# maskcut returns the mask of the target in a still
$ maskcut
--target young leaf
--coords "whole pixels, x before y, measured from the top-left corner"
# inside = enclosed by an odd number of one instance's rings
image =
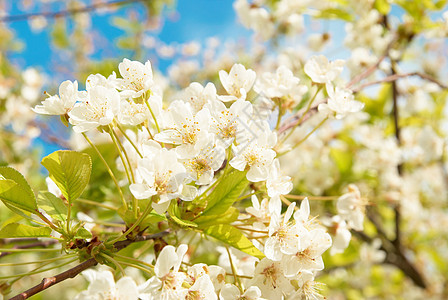
[[[56,196],[49,192],[39,192],[37,199],[38,207],[45,211],[49,215],[53,218],[64,222],[67,218],[67,214],[68,210],[62,199]]]
[[[17,183],[10,179],[6,179],[0,178],[0,194],[1,194],[9,190],[13,187],[17,185]]]
[[[210,194],[207,198],[208,203],[206,208],[202,216],[220,215],[228,210],[233,204],[241,194],[248,185],[248,181],[246,178],[246,172],[239,171],[234,169],[222,180]]]
[[[224,224],[220,224],[211,226],[204,230],[204,233],[221,241],[241,251],[257,258],[261,259],[265,256],[260,250],[256,248],[253,244],[241,231],[234,227],[230,225]]]
[[[42,165],[49,171],[49,175],[59,188],[64,196],[70,203],[79,197],[89,182],[92,165],[90,156],[84,153],[62,150],[61,151],[57,151],[43,158]]]
[[[206,228],[212,225],[223,224],[229,224],[237,220],[237,219],[239,215],[239,211],[238,209],[234,207],[230,207],[226,212],[218,216],[217,215],[207,216],[201,216],[195,220],[195,224],[196,222],[198,224],[200,228]]]
[[[16,223],[11,223],[3,227],[0,231],[0,238],[10,238],[33,237],[50,237],[51,229],[47,227],[35,227],[27,225]]]
[[[170,217],[174,222],[182,227],[199,227],[197,226],[199,225],[194,222],[187,220],[183,220],[178,217],[174,215],[170,215]]]
[[[0,167],[0,199],[9,207],[13,207],[24,210],[30,212],[35,212],[37,206],[35,196],[31,188],[28,184],[26,180],[20,172],[10,167]],[[11,181],[15,183],[16,184],[12,184]]]
[[[82,227],[78,229],[75,235],[75,238],[82,239],[88,239],[92,238],[92,236],[91,232],[86,229]]]
[[[179,209],[178,205],[173,202],[172,202],[169,207],[168,210],[169,217],[176,223],[179,225],[183,227],[198,227],[198,225],[194,222],[188,220],[184,220],[181,218]]]

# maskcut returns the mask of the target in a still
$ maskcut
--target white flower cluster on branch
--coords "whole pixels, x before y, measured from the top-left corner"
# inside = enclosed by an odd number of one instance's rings
[[[58,95],[51,96],[33,109],[40,114],[59,115],[70,124],[75,132],[84,134],[95,129],[109,134],[119,153],[117,167],[128,179],[130,193],[135,200],[132,205],[123,197],[124,209],[138,210],[140,200],[151,199],[146,211],[153,209],[158,214],[171,216],[173,205],[194,207],[195,203],[207,203],[215,189],[221,188],[240,172],[253,194],[266,194],[260,205],[257,195],[252,195],[252,205],[233,224],[251,240],[264,258],[251,260],[251,267],[245,271],[240,270],[236,261],[251,257],[245,254],[239,259],[228,251],[230,271],[218,266],[200,264],[184,267],[182,262],[188,250],[188,245],[165,246],[159,255],[153,269],[155,275],[138,287],[125,276],[117,284],[107,283],[101,291],[91,288],[102,280],[109,282],[109,273],[87,273],[91,285],[88,290],[80,294],[77,299],[89,299],[98,295],[122,295],[121,287],[133,285],[133,292],[141,299],[218,299],[268,299],[297,298],[320,299],[320,284],[314,281],[317,272],[324,268],[322,254],[332,246],[332,239],[323,226],[311,218],[308,199],[303,200],[298,210],[292,202],[283,214],[281,198],[293,189],[291,177],[282,174],[277,148],[285,141],[279,137],[269,118],[277,106],[278,124],[283,116],[299,105],[308,90],[316,90],[300,84],[300,80],[285,66],[280,66],[275,73],[265,73],[257,80],[256,73],[240,64],[233,65],[229,72],[221,70],[219,76],[225,94],[219,95],[214,83],[201,84],[193,81],[180,95],[179,99],[164,104],[162,90],[154,80],[150,62],[142,63],[125,59],[119,64],[120,79],[114,73],[107,78],[98,74],[88,76],[85,91],[79,91],[77,82],[66,81],[61,84]],[[320,103],[319,110],[338,119],[362,109],[362,105],[353,99],[350,91],[332,85],[342,71],[343,61],[329,62],[324,56],[312,57],[305,66],[305,72],[319,88],[309,100],[309,108],[325,84],[329,96],[328,103]],[[363,212],[355,200],[352,196],[343,196],[338,202],[338,210],[352,228],[362,229]],[[252,86],[265,101],[271,101],[275,107],[263,112],[252,96]],[[233,285],[228,280],[228,272],[233,273]],[[202,207],[198,206],[199,214],[188,223],[201,216]],[[127,294],[127,299],[136,299],[134,294]],[[347,247],[349,237],[344,239],[343,246]]]

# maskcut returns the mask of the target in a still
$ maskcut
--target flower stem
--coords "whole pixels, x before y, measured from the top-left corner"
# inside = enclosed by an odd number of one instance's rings
[[[113,244],[118,241],[122,238],[125,237],[135,229],[147,215],[152,209],[152,201],[150,201],[144,211],[130,228],[125,232],[118,237],[107,243],[109,244]]]
[[[108,164],[98,149],[87,136],[85,133],[81,133],[90,145],[96,152],[106,167],[106,168],[116,187],[120,195],[122,202],[123,206],[127,209],[128,207],[122,191],[117,180]]]
[[[120,259],[120,263],[124,265],[138,269],[150,275],[151,277],[154,276],[154,273],[149,270],[148,269],[143,267],[136,264],[131,263],[121,260]]]
[[[10,263],[2,263],[1,262],[0,267],[5,266],[15,266],[31,264],[35,264],[42,263],[51,262],[63,259],[70,258],[76,256],[76,254],[68,254],[70,255],[65,255],[65,256],[48,259],[41,260],[37,261],[24,262]]]
[[[297,125],[293,127],[286,137],[282,140],[282,143],[286,141],[293,133],[295,130],[301,123],[306,114],[310,111],[312,105],[317,96],[323,87],[323,85],[319,85],[316,91],[316,92],[309,102],[307,107],[303,114],[301,116],[297,123]]]
[[[154,266],[151,264],[145,262],[138,259],[137,259],[130,257],[123,256],[118,254],[114,254],[114,257],[118,258],[116,259],[127,260],[144,265],[148,267],[152,270],[154,269]],[[152,275],[154,275],[153,273]]]
[[[0,277],[0,279],[6,279],[18,277],[22,277],[36,274],[51,270],[56,269],[63,266],[67,265],[79,259],[77,258],[75,258],[69,261],[52,267],[38,270],[20,274],[5,276]],[[34,249],[27,249],[30,250],[36,250]]]
[[[129,184],[133,183],[133,181],[131,179],[130,171],[128,165],[124,157],[123,156],[122,150],[120,146],[120,142],[118,141],[117,140],[113,131],[113,129],[110,125],[109,128],[109,132],[108,132],[114,144],[120,158],[125,169],[125,171]]]
[[[122,274],[124,276],[126,275],[123,268],[122,267],[119,262],[118,263],[115,259],[108,255],[104,253],[101,253],[100,256],[101,256],[112,263],[112,264],[116,266],[117,268]]]
[[[124,129],[122,128],[120,124],[117,123],[117,127],[123,135],[129,142],[134,148],[138,154],[141,158],[143,157],[141,153],[135,144],[129,137],[126,133]]]
[[[229,260],[233,274],[233,275],[235,282],[235,283],[239,289],[242,294],[243,292],[243,290],[240,279],[237,274],[235,266],[234,266],[231,254],[227,246],[226,249],[226,250],[228,254],[229,258]]]
[[[111,210],[117,211],[118,209],[112,206],[101,203],[94,201],[86,199],[78,198],[76,201],[83,203],[100,207]]]
[[[328,119],[328,117],[326,117],[312,130],[302,139],[297,143],[290,149],[282,153],[279,153],[277,156],[277,158],[287,153],[296,148],[309,138],[313,133],[325,123]]]

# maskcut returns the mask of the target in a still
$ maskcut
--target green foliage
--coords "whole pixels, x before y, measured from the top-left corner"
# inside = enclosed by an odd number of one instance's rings
[[[36,227],[23,224],[15,223],[11,223],[3,227],[0,231],[0,238],[15,238],[38,237],[50,237],[51,229],[47,227]]]
[[[68,210],[66,205],[61,198],[57,197],[51,193],[43,191],[44,192],[39,192],[37,199],[37,203],[39,208],[43,210],[55,220],[64,221],[67,219]]]
[[[383,119],[386,113],[386,105],[389,99],[390,100],[392,95],[392,91],[391,84],[383,84],[380,89],[376,98],[372,98],[364,94],[359,94],[357,99],[365,104],[364,111],[370,115],[372,120],[379,119]]]
[[[343,20],[348,22],[353,20],[353,16],[348,12],[342,9],[336,8],[330,8],[326,9],[320,10],[316,16],[316,18],[329,19],[338,19]]]
[[[168,209],[168,212],[170,217],[174,222],[182,227],[198,227],[198,225],[194,222],[187,220],[183,220],[181,215],[181,211],[178,205],[173,200],[170,205]]]
[[[70,41],[67,32],[67,27],[65,19],[61,18],[62,19],[58,19],[55,23],[52,31],[51,34],[53,41],[54,45],[59,48],[62,49],[68,48],[70,45]]]
[[[14,181],[13,180],[0,178],[0,194],[1,194],[8,191],[9,190],[13,187],[17,185],[18,184]]]
[[[216,187],[210,194],[207,198],[207,206],[202,216],[206,216],[219,215],[227,211],[233,204],[238,198],[247,186],[249,182],[246,178],[246,172],[239,171],[235,169],[233,169],[222,179]]]
[[[390,3],[386,0],[376,0],[374,4],[374,8],[380,12],[381,14],[386,15],[390,12],[391,7]]]
[[[335,163],[339,171],[343,177],[350,173],[353,165],[353,153],[350,151],[343,150],[336,148],[331,148],[330,151],[330,155],[333,160]]]
[[[260,259],[264,258],[264,254],[254,246],[252,242],[239,230],[231,225],[224,224],[220,224],[211,226],[204,230],[204,233],[212,237],[243,252],[258,258]]]
[[[90,147],[90,148],[83,150],[82,153],[85,153],[91,157],[92,163],[92,167],[91,178],[89,188],[82,196],[88,199],[94,199],[99,202],[103,202],[107,195],[111,198],[117,197],[117,201],[119,201],[117,195],[111,191],[116,191],[115,188],[110,180],[106,181],[103,179],[109,177],[108,171],[98,155],[95,150]],[[96,146],[106,161],[110,162],[115,160],[117,154],[115,147],[111,142],[106,144],[100,144]],[[114,174],[118,174],[115,164],[110,164],[111,169]]]
[[[239,211],[238,209],[234,207],[230,207],[226,212],[220,215],[202,216],[195,220],[195,223],[199,225],[200,228],[206,228],[213,225],[220,224],[229,224],[237,220],[237,219],[239,215]]]
[[[31,188],[22,174],[16,170],[10,167],[0,167],[0,182],[3,182],[0,186],[0,199],[9,207],[14,207],[29,212],[33,212],[37,209],[37,205],[36,201],[35,196]],[[16,183],[13,186],[12,182]]]
[[[87,230],[85,228],[81,227],[76,231],[75,238],[82,239],[90,239],[92,236],[92,234]]]
[[[42,165],[49,171],[49,175],[59,188],[64,196],[68,200],[69,204],[80,196],[89,182],[92,166],[91,158],[87,154],[74,151],[70,151],[60,150],[62,151],[57,151],[43,158]]]

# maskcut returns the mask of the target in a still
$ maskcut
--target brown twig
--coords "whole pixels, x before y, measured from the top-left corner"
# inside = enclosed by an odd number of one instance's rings
[[[83,271],[98,264],[94,257],[87,260],[76,266],[57,275],[51,277],[45,278],[37,285],[9,299],[10,300],[22,300],[27,299],[32,296],[50,287],[67,279],[75,277]],[[116,251],[122,250],[132,243],[145,241],[162,238],[170,233],[170,230],[166,230],[155,234],[143,236],[138,236],[133,240],[129,240],[119,241],[113,244]]]
[[[11,22],[22,21],[30,19],[35,17],[56,18],[65,17],[71,15],[93,11],[102,8],[106,7],[123,6],[121,5],[145,1],[143,0],[119,0],[117,1],[103,2],[99,2],[94,4],[78,8],[69,9],[55,12],[43,12],[31,13],[16,15],[8,15],[0,18],[0,22]]]
[[[98,263],[95,258],[91,258],[72,268],[52,277],[45,278],[37,285],[9,299],[12,300],[21,300],[26,299],[52,286],[69,278],[73,278],[83,271],[91,267],[96,265]]]
[[[302,111],[297,112],[296,114],[290,117],[279,127],[278,134],[282,133],[289,129],[302,124],[312,116],[317,113],[318,105],[322,103],[326,103],[328,99],[325,99],[319,102],[312,106],[310,110],[307,112],[305,116],[302,116],[304,112]],[[371,75],[375,71],[376,71],[379,66],[384,59],[388,56],[390,50],[397,40],[397,36],[390,41],[385,50],[383,55],[379,58],[375,64],[371,66],[363,72],[354,77],[346,86],[346,88],[349,88],[355,84],[359,83],[364,79]]]
[[[360,91],[367,87],[378,84],[389,82],[393,82],[399,79],[409,77],[417,76],[423,79],[427,80],[436,84],[441,88],[444,89],[448,89],[448,86],[444,84],[438,80],[434,78],[429,75],[419,72],[410,72],[412,73],[399,74],[395,74],[391,75],[379,80],[369,82],[362,85],[352,90],[356,93]]]

